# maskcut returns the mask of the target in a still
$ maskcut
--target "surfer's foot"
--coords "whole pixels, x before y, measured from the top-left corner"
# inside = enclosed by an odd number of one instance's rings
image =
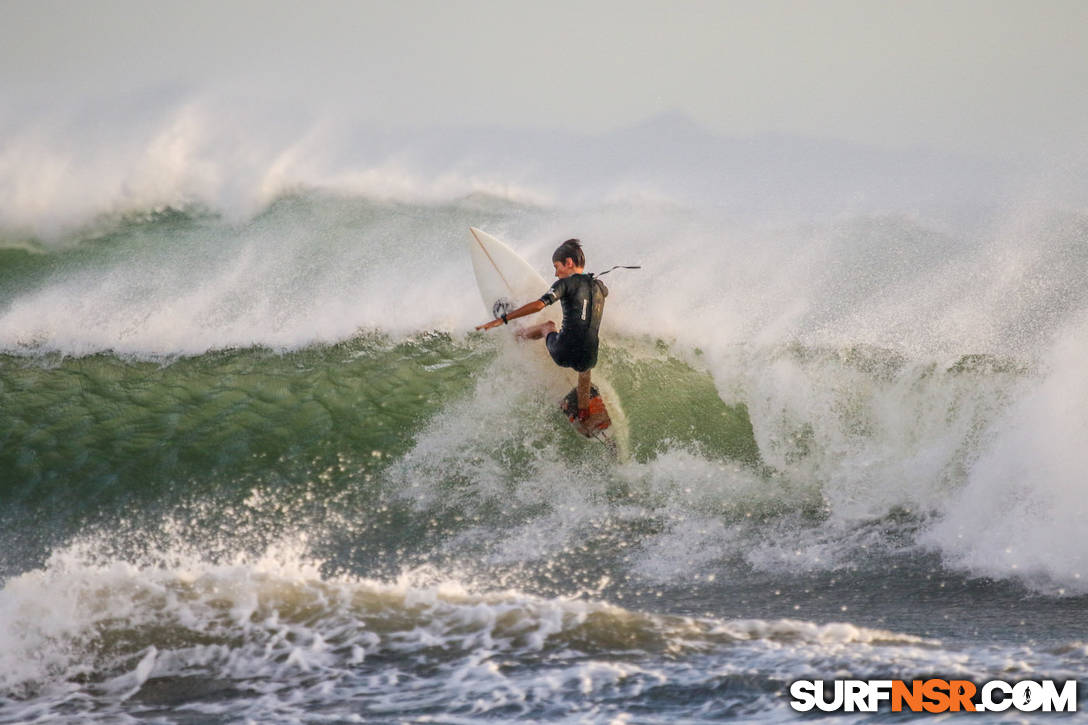
[[[596,431],[606,429],[610,424],[610,419],[607,413],[603,408],[595,412],[591,412],[588,410],[580,410],[577,419],[576,424],[580,432],[587,437],[591,437]]]
[[[606,413],[598,413],[576,423],[580,433],[587,437],[592,437],[597,431],[606,429],[610,424],[610,420]]]
[[[555,331],[555,324],[550,321],[541,324],[520,329],[515,332],[516,339],[523,340],[535,340],[543,338],[549,333]]]

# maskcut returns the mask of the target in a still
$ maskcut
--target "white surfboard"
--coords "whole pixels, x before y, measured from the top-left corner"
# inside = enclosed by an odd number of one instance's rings
[[[487,314],[495,318],[538,298],[550,288],[550,284],[530,265],[507,245],[495,237],[471,226],[469,246],[474,272]],[[612,386],[595,370],[591,380],[599,390],[611,421],[609,428],[582,434],[601,441],[624,459],[627,454],[627,433],[626,420]],[[558,325],[561,312],[558,305],[551,305],[530,318],[523,318],[531,324],[538,324],[551,318]],[[543,344],[536,342],[543,360],[554,366]]]
[[[550,286],[540,274],[512,249],[497,238],[471,226],[472,242],[469,246],[474,271],[480,293],[488,314],[497,317],[541,296]]]

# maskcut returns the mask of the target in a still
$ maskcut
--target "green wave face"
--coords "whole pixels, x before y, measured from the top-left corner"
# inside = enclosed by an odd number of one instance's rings
[[[332,462],[347,460],[367,470],[387,456],[399,456],[411,445],[413,431],[450,398],[463,394],[488,351],[453,344],[447,336],[434,335],[397,343],[376,337],[360,338],[343,344],[282,354],[263,350],[228,351],[161,363],[126,360],[104,354],[43,364],[41,360],[10,357],[0,359],[0,386],[6,413],[0,424],[0,467],[7,471],[1,489],[5,499],[31,504],[51,500],[70,500],[74,509],[85,509],[88,500],[108,501],[130,497],[152,500],[181,485],[192,492],[267,480],[302,481]]]
[[[341,344],[281,353],[259,349],[226,351],[154,363],[101,354],[78,358],[0,357],[0,389],[6,414],[0,419],[0,494],[7,505],[77,527],[80,521],[125,507],[162,512],[183,501],[210,497],[225,506],[245,499],[253,489],[272,489],[285,499],[316,484],[327,497],[363,486],[372,489],[382,481],[381,471],[410,452],[432,419],[457,400],[470,412],[487,394],[473,391],[496,359],[496,347],[482,336],[459,342],[444,334],[426,334],[398,342],[380,335],[362,336]],[[636,358],[618,348],[608,347],[599,369],[612,379],[634,425],[632,443],[635,460],[648,461],[674,444],[697,446],[712,456],[754,465],[759,458],[744,407],[729,407],[718,398],[709,376],[670,356]],[[539,442],[558,445],[561,455],[586,456],[584,443],[572,435],[547,399],[517,394],[475,455],[501,459],[521,411],[538,427]],[[500,466],[511,481],[519,476],[517,461]],[[462,454],[453,443],[436,458]]]

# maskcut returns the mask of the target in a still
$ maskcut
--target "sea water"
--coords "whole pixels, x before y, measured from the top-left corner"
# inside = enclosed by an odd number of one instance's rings
[[[1088,531],[1084,525],[1088,387],[1083,372],[1088,326],[1088,215],[1075,186],[971,159],[925,158],[785,139],[720,140],[674,117],[599,138],[472,130],[393,131],[281,117],[255,125],[193,101],[140,114],[85,110],[44,125],[7,117],[0,168],[0,722],[463,722],[474,721],[669,722],[794,720],[788,688],[795,679],[1077,679],[1088,666]],[[538,374],[538,351],[472,327],[486,320],[466,250],[469,224],[500,236],[546,273],[554,245],[581,236],[592,272],[623,263],[643,266],[610,274],[599,369],[619,394],[629,424],[630,456],[620,461],[571,432]]]

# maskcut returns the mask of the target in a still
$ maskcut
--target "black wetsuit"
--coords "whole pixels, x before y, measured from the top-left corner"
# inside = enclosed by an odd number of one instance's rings
[[[558,300],[562,302],[563,316],[561,331],[547,334],[546,346],[554,361],[562,367],[568,367],[580,372],[587,371],[596,364],[598,351],[598,331],[608,290],[604,284],[590,274],[573,274],[557,281],[539,300],[549,305]]]

